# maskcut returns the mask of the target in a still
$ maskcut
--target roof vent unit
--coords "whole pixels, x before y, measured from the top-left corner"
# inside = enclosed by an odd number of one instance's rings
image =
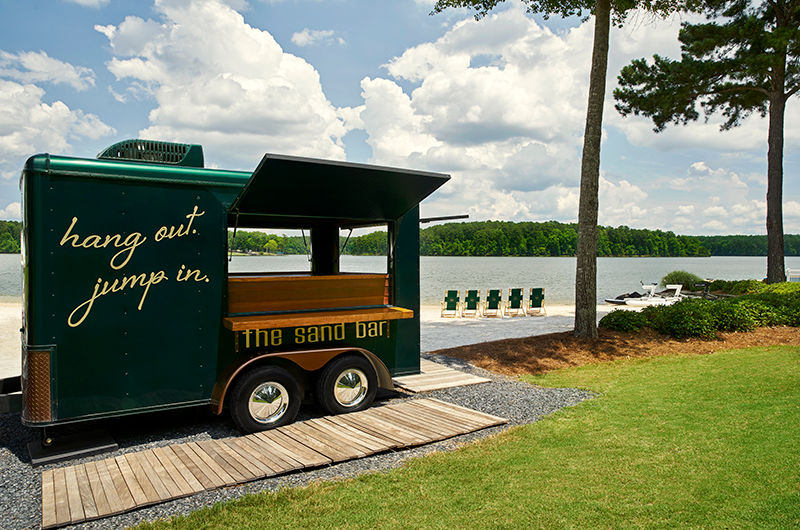
[[[136,139],[131,139],[114,144],[97,155],[98,159],[128,161],[201,168],[205,167],[202,146],[194,144],[184,144]]]

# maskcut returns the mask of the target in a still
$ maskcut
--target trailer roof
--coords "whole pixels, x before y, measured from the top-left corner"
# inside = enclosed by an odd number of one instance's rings
[[[230,208],[231,213],[282,218],[293,217],[331,218],[364,221],[382,221],[397,220],[446,182],[451,177],[443,174],[360,164],[270,154],[266,154],[257,168]]]
[[[69,176],[91,178],[102,178],[155,183],[165,183],[194,186],[217,186],[239,188],[245,183],[248,177],[248,172],[171,165],[124,160],[79,158],[62,156],[56,156],[45,153],[32,156],[26,161],[22,172],[33,172],[43,174],[55,173],[61,176]]]

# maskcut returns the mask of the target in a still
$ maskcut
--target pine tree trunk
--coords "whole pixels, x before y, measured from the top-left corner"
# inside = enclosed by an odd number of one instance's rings
[[[609,0],[598,0],[596,4],[594,38],[587,113],[582,157],[577,240],[576,293],[575,336],[585,338],[597,338],[596,299],[597,288],[596,283],[599,192],[600,151],[602,134],[602,122],[608,59],[611,5]]]
[[[784,256],[784,241],[782,207],[783,154],[784,142],[784,119],[786,99],[782,89],[770,99],[769,114],[767,186],[767,218],[766,223],[768,246],[767,269],[767,283],[777,283],[785,281]]]

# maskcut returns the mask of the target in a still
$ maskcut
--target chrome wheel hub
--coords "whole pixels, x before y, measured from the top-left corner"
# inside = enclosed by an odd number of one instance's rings
[[[258,386],[252,393],[248,402],[249,413],[255,421],[264,424],[269,424],[278,421],[285,413],[289,405],[289,398],[287,390],[281,384],[274,382],[265,382]]]
[[[346,370],[339,375],[334,390],[334,397],[339,404],[345,407],[354,407],[360,404],[366,396],[368,389],[368,381],[366,375],[360,370],[352,368]]]

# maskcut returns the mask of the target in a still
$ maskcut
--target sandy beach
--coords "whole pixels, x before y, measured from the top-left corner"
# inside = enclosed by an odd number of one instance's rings
[[[0,378],[12,377],[21,374],[21,345],[20,338],[21,318],[22,312],[21,303],[0,303]]]
[[[421,348],[423,352],[508,338],[516,338],[570,330],[574,324],[574,306],[546,306],[547,315],[530,317],[476,318],[441,318],[440,308],[435,306],[423,306],[421,310]],[[0,378],[21,375],[20,333],[21,321],[21,303],[0,303]],[[598,319],[614,308],[609,306],[598,306]]]
[[[490,317],[442,318],[440,306],[422,306],[421,311],[421,350],[425,352],[509,338],[517,338],[566,331],[574,329],[575,306],[545,306],[547,314],[542,316],[510,317]],[[615,307],[603,305],[597,307],[598,320]]]

